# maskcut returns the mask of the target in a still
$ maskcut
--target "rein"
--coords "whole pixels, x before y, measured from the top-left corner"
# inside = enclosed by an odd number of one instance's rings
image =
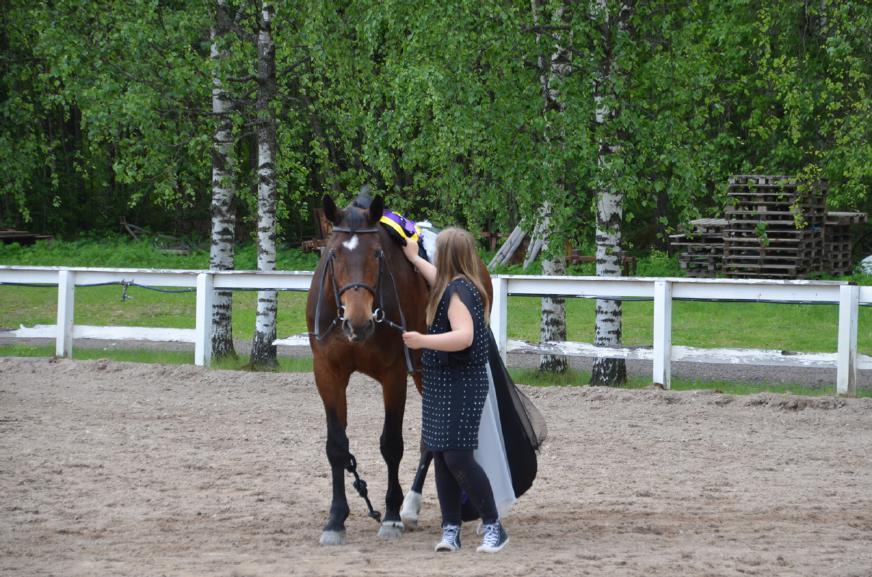
[[[335,327],[345,321],[345,308],[341,303],[341,296],[350,289],[361,288],[369,291],[378,302],[378,306],[373,312],[372,316],[376,324],[384,324],[402,333],[406,331],[406,324],[394,276],[390,268],[386,265],[384,251],[380,249],[375,255],[378,262],[377,287],[358,282],[350,283],[341,287],[337,287],[334,267],[335,251],[331,249],[327,256],[327,261],[322,272],[314,319],[315,337],[318,342],[323,341],[332,331]],[[324,285],[329,269],[331,282],[337,313],[325,331],[321,333],[321,308],[324,295]],[[381,286],[382,282],[383,270],[386,270],[396,301],[400,319],[400,324],[396,323],[387,318],[384,305],[384,292]],[[335,226],[334,231],[354,234],[379,233],[379,227],[361,228],[352,228]],[[408,347],[403,342],[403,347],[407,370],[410,374],[415,372]]]

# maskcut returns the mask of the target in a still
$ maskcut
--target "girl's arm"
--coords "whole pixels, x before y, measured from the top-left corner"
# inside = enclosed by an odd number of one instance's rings
[[[434,285],[436,274],[436,267],[419,256],[418,251],[418,243],[407,240],[406,245],[402,248],[406,257],[410,262],[420,273],[425,279],[429,286]]]
[[[402,334],[405,344],[411,349],[425,348],[447,352],[454,352],[466,349],[473,343],[474,335],[474,323],[470,313],[457,294],[453,294],[449,303],[448,316],[452,330],[444,333],[430,335],[426,335],[413,331],[406,332]]]

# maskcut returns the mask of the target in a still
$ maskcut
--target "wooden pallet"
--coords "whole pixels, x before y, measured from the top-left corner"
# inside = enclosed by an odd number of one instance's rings
[[[721,235],[727,224],[727,220],[720,218],[703,218],[690,221],[691,229],[692,233],[701,234],[706,234]]]
[[[827,182],[819,182],[810,187],[793,176],[783,175],[734,175],[728,181],[728,205],[723,219],[698,219],[691,222],[691,230],[683,234],[670,235],[670,247],[679,251],[679,265],[691,276],[714,276],[720,272],[732,277],[767,278],[796,278],[823,271],[833,274],[845,274],[852,270],[851,252],[853,247],[852,226],[866,222],[866,214],[854,212],[828,212],[826,206]]]
[[[853,270],[853,230],[855,226],[866,223],[867,217],[866,213],[858,212],[831,212],[827,214],[824,229],[824,243],[823,270],[829,274],[838,275],[850,274]]]
[[[823,231],[826,220],[826,183],[819,183],[812,187],[805,186],[794,177],[783,175],[737,175],[730,178],[728,186],[728,205],[724,211],[728,222],[725,230],[723,267],[726,274],[732,277],[755,277],[794,278],[822,270],[824,251]]]
[[[679,264],[689,277],[710,278],[717,276],[722,270],[724,243],[724,229],[727,224],[727,219],[697,219],[690,222],[691,230],[683,234],[670,235],[670,248],[679,251]]]
[[[704,258],[696,257],[688,257],[680,256],[679,263],[680,268],[686,272],[688,276],[700,278],[712,278],[717,276],[722,270],[722,256],[712,256]]]
[[[26,231],[22,231],[9,228],[2,228],[0,231],[0,242],[6,244],[17,243],[20,245],[25,246],[34,244],[37,240],[50,240],[54,237],[50,235],[45,235],[33,233]]]
[[[850,226],[867,223],[867,214],[863,212],[828,212],[826,218],[826,226]]]

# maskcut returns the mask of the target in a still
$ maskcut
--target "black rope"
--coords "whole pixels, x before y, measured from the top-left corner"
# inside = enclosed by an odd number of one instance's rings
[[[155,286],[145,285],[130,281],[120,280],[122,281],[112,281],[100,283],[76,284],[76,288],[89,288],[105,286],[119,285],[123,287],[135,287],[158,292],[169,293],[179,293],[196,292],[196,288],[165,289]],[[56,288],[58,284],[39,284],[12,282],[0,282],[0,286],[19,286],[39,288]],[[247,289],[238,289],[242,291]]]
[[[171,294],[188,293],[196,292],[197,288],[191,287],[172,289],[165,288],[128,281],[121,280],[99,283],[77,284],[76,288],[88,288],[106,286],[119,285],[123,287],[135,287],[158,292]],[[237,288],[229,289],[217,288],[213,290],[221,291],[225,290],[232,291],[248,291],[253,292],[262,291],[301,292],[300,289],[284,288],[259,289],[257,288]],[[56,288],[58,284],[43,284],[12,282],[0,282],[0,286],[19,286],[37,288]]]
[[[381,524],[381,513],[374,509],[368,496],[367,483],[361,478],[357,472],[357,465],[355,457],[349,452],[348,454],[349,460],[346,470],[352,474],[355,479],[352,484],[359,494],[364,500],[368,508],[368,516]]]
[[[157,287],[150,286],[133,283],[127,283],[127,286],[133,286],[138,288],[142,288],[147,290],[151,290],[157,292],[174,294],[181,293],[185,293],[196,292],[196,288],[165,289]]]
[[[0,282],[0,286],[18,286],[36,288],[57,288],[57,284],[34,284],[30,283],[8,282]]]

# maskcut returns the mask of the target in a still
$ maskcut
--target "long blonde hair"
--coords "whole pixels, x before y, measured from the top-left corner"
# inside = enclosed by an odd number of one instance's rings
[[[447,228],[440,232],[436,241],[436,277],[430,295],[426,311],[428,325],[432,324],[440,301],[449,283],[457,276],[463,276],[473,283],[481,297],[484,308],[485,323],[489,323],[489,300],[480,271],[480,259],[476,250],[474,237],[467,231],[459,228]]]

